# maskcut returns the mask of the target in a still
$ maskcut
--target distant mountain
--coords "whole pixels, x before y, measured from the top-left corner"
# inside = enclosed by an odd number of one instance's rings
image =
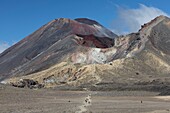
[[[168,88],[170,89],[170,43],[170,18],[163,16],[159,16],[150,22],[142,25],[140,30],[136,33],[132,33],[128,35],[119,37],[95,21],[84,18],[72,20],[63,18],[51,21],[29,36],[0,54],[0,71],[1,79],[8,83],[17,83],[21,78],[32,79],[37,81],[47,87],[55,87],[62,89],[88,88],[92,90],[151,90],[155,91],[164,90]]]

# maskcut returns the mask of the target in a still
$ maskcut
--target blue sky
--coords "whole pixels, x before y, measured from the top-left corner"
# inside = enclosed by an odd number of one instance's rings
[[[140,12],[145,13],[140,15],[136,15],[140,17],[140,18],[147,17],[147,16],[143,14],[147,13],[149,9],[149,11],[154,13],[153,17],[156,13],[160,14],[165,13],[166,15],[170,14],[170,10],[169,6],[170,4],[170,0],[0,0],[0,53],[4,49],[15,43],[31,33],[36,30],[43,25],[52,20],[61,17],[74,19],[77,18],[86,17],[97,21],[106,27],[117,33],[128,32],[132,31],[139,26],[131,26],[129,22],[125,27],[121,21],[128,22],[133,18],[128,16],[133,12],[134,16]],[[138,20],[134,20],[138,22],[133,24],[139,24],[144,21]],[[126,19],[121,16],[128,14]],[[151,18],[149,17],[145,21]],[[139,4],[145,5],[143,6]],[[147,14],[150,15],[150,13]]]

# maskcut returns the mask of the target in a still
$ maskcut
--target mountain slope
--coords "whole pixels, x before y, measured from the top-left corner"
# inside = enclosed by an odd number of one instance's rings
[[[21,76],[40,71],[41,70],[46,69],[55,64],[67,59],[70,55],[76,51],[81,49],[81,46],[96,47],[106,48],[110,47],[114,45],[114,40],[117,36],[113,33],[102,26],[96,22],[92,20],[84,19],[79,19],[73,20],[61,18],[52,21],[47,24],[43,26],[32,34],[22,40],[2,53],[1,55],[0,53],[0,75],[1,79],[2,79],[8,76],[17,76],[21,75]],[[88,51],[88,48],[84,48],[85,50],[83,51]],[[82,21],[86,21],[83,24]]]
[[[90,26],[88,33],[86,29],[84,34],[76,31],[76,33],[67,36],[59,42],[55,43],[48,51],[52,52],[51,51],[59,48],[61,49],[57,51],[59,54],[54,55],[54,57],[47,57],[54,60],[48,61],[46,59],[47,63],[41,62],[37,65],[35,59],[28,63],[31,67],[37,71],[27,71],[30,67],[24,66],[21,71],[14,72],[13,75],[16,76],[10,79],[6,79],[5,82],[9,83],[11,82],[17,84],[20,79],[32,79],[37,81],[41,84],[43,84],[47,87],[56,87],[60,89],[83,88],[88,88],[92,90],[111,90],[116,89],[121,90],[125,89],[136,90],[151,90],[155,91],[164,90],[168,88],[170,89],[170,56],[169,52],[170,46],[170,19],[163,16],[159,16],[150,22],[143,25],[141,29],[136,33],[134,33],[124,36],[117,37],[112,33],[98,23],[85,19],[81,19],[75,20],[81,25],[86,25]],[[92,33],[91,28],[95,28],[96,31]],[[61,48],[62,45],[65,45],[67,49]],[[41,55],[49,56],[48,52]],[[0,58],[2,59],[5,52],[2,53]],[[41,68],[43,65],[48,67],[44,68]],[[36,66],[41,69],[42,70],[37,70]],[[64,49],[64,54],[59,51],[63,51]],[[40,57],[41,61],[44,57]],[[54,58],[58,58],[55,62]],[[60,56],[62,59],[58,60]],[[15,77],[19,75],[22,77]],[[99,26],[101,27],[94,27]]]

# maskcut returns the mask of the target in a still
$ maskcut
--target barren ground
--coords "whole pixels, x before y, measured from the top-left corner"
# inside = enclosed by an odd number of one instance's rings
[[[34,90],[26,89],[12,88],[14,87],[0,85],[0,113],[170,113],[170,97],[168,96],[155,96],[159,94],[157,93],[152,92],[136,91],[118,91],[101,92],[87,91],[59,91],[52,89],[48,89]]]

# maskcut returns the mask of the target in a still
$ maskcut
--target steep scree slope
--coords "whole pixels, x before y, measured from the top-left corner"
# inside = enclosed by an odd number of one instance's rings
[[[67,29],[64,26],[64,30],[56,30],[54,34],[56,35],[60,31],[66,31],[70,28],[72,32],[75,32],[70,35],[66,35],[58,36],[62,39],[53,44],[44,52],[34,58],[25,64],[20,68],[16,71],[12,71],[12,75],[16,76],[20,75],[22,77],[13,77],[4,81],[9,83],[12,82],[17,84],[20,78],[32,79],[36,80],[40,83],[45,85],[45,87],[56,87],[61,89],[82,88],[89,88],[92,90],[111,90],[116,89],[151,90],[157,91],[158,90],[169,88],[170,84],[170,57],[169,53],[170,37],[170,19],[163,16],[159,16],[150,22],[143,25],[141,29],[137,33],[133,33],[125,36],[116,37],[116,35],[112,33],[97,22],[86,19],[79,19],[71,22],[75,23],[71,28],[67,26]],[[8,56],[8,54],[15,54],[8,51],[11,50],[12,51],[19,48],[18,46],[21,42],[25,42],[26,38],[18,44],[16,48],[12,46],[13,49],[10,48],[1,54],[0,61],[0,67],[3,62],[8,66],[7,62],[11,63],[10,61],[13,57],[7,59],[3,56]],[[1,70],[2,76],[4,73],[11,74]],[[57,54],[52,51],[57,49]],[[50,33],[47,32],[48,37]],[[43,66],[47,68],[42,69]],[[62,59],[58,58],[62,56]],[[39,29],[44,29],[43,27]],[[36,69],[38,66],[38,70]]]
[[[37,72],[41,70],[46,69],[53,65],[62,61],[64,61],[69,58],[70,55],[77,51],[81,50],[82,46],[86,46],[88,47],[84,48],[84,52],[88,51],[88,48],[94,47],[105,48],[112,47],[114,44],[114,39],[118,36],[113,33],[102,26],[96,22],[92,20],[86,19],[79,19],[73,20],[62,18],[51,21],[39,29],[19,42],[13,46],[9,48],[1,54],[0,55],[0,77],[1,79],[12,76],[21,76]]]

